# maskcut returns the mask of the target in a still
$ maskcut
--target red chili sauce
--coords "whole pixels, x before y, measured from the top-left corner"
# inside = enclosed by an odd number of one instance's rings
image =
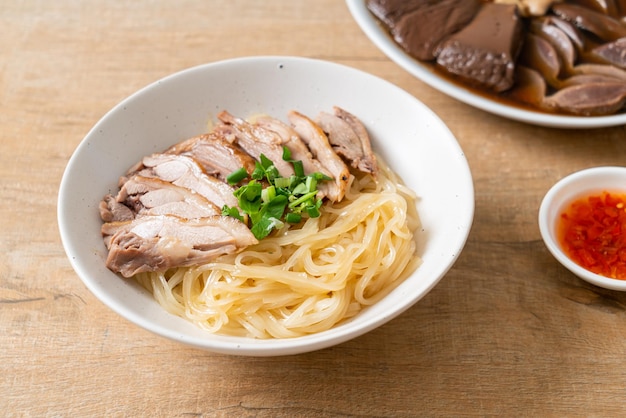
[[[559,241],[566,254],[575,262],[590,271],[603,276],[626,281],[626,193],[611,193],[603,190],[603,192],[577,199],[571,203],[561,215],[557,229]]]

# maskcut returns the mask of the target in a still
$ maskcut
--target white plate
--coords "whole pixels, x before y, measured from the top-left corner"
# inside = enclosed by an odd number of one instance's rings
[[[473,220],[474,196],[471,173],[462,150],[452,134],[436,115],[415,98],[388,82],[354,69],[328,62],[294,57],[250,57],[209,64],[189,69],[157,81],[129,97],[106,114],[84,138],[69,161],[63,177],[58,198],[58,219],[62,241],[72,266],[87,287],[107,306],[132,322],[159,335],[193,346],[224,353],[263,356],[293,354],[327,347],[360,335],[392,319],[410,307],[435,286],[457,259],[464,245]],[[116,190],[117,178],[143,156],[163,149],[186,138],[205,132],[208,124],[221,109],[243,117],[263,112],[283,119],[288,111],[295,109],[312,116],[337,104],[358,116],[370,131],[374,147],[420,196],[418,208],[424,228],[419,233],[419,250],[424,262],[415,273],[383,300],[361,313],[351,321],[325,332],[293,339],[258,340],[208,334],[182,319],[165,312],[142,287],[114,274],[105,267],[106,251],[101,238],[98,205],[104,194]]]
[[[389,35],[380,23],[369,11],[366,6],[366,0],[345,0],[354,19],[368,37],[381,51],[402,68],[432,87],[460,101],[493,114],[514,120],[542,126],[565,128],[595,128],[617,126],[626,124],[626,113],[608,116],[586,117],[559,115],[554,115],[526,110],[495,101],[474,93],[470,90],[449,81],[439,76],[431,69],[406,53]]]

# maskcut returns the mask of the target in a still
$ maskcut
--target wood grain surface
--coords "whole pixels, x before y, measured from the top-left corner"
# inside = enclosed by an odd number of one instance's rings
[[[0,412],[5,417],[76,417],[83,416],[176,417],[251,416],[257,417],[568,416],[623,416],[626,410],[626,294],[587,285],[564,269],[550,255],[541,240],[536,219],[541,198],[554,182],[573,171],[597,165],[626,164],[626,127],[589,130],[562,130],[532,126],[493,116],[453,100],[417,80],[386,58],[362,33],[341,0],[202,0],[77,1],[0,0]],[[138,89],[166,75],[199,64],[248,55],[294,55],[319,58],[352,66],[389,80],[419,98],[443,119],[462,145],[473,172],[476,195],[475,220],[468,242],[458,261],[435,289],[400,317],[366,335],[333,348],[302,355],[274,358],[239,358],[187,348],[142,330],[111,312],[88,291],[71,268],[61,244],[56,219],[57,192],[65,165],[84,135],[113,106]]]

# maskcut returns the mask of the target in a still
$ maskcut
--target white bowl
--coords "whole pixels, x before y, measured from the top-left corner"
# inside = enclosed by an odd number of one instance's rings
[[[474,194],[471,174],[463,152],[452,134],[436,115],[415,98],[390,83],[363,72],[333,63],[296,57],[252,57],[236,59],[199,66],[171,75],[144,88],[123,101],[104,116],[84,138],[69,161],[61,183],[58,201],[58,219],[62,241],[72,266],[91,292],[111,309],[130,321],[154,333],[189,345],[223,353],[263,356],[293,354],[324,348],[358,336],[385,323],[409,308],[435,286],[457,259],[464,245],[473,220]],[[161,150],[186,138],[205,132],[209,123],[221,109],[245,117],[262,112],[284,119],[288,111],[294,109],[313,116],[335,105],[342,107],[358,116],[370,131],[374,147],[419,195],[418,208],[424,228],[419,233],[419,252],[424,261],[418,270],[384,299],[349,321],[325,332],[299,338],[262,340],[213,335],[163,310],[141,286],[114,274],[105,267],[106,251],[101,238],[98,205],[104,194],[116,190],[118,177],[143,156]]]
[[[347,5],[354,19],[369,39],[389,58],[405,70],[432,87],[460,101],[493,114],[514,120],[536,125],[563,128],[596,128],[622,125],[626,124],[626,113],[607,116],[587,117],[560,115],[555,115],[527,110],[495,101],[474,92],[458,84],[449,81],[433,72],[430,68],[407,54],[390,36],[385,29],[366,7],[366,0],[346,0]]]
[[[570,203],[577,198],[594,193],[600,193],[605,190],[610,191],[626,191],[626,167],[615,167],[609,166],[591,168],[573,173],[557,182],[546,194],[540,206],[538,220],[541,235],[548,249],[559,262],[573,273],[582,279],[597,286],[614,290],[626,291],[626,280],[613,279],[593,273],[572,261],[563,251],[558,242],[557,233],[558,218]]]

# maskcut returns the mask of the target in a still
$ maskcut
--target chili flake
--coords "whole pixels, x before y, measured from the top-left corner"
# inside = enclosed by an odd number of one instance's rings
[[[571,203],[561,215],[557,230],[560,243],[566,254],[575,262],[581,266],[597,274],[615,279],[626,280],[626,194],[614,194],[604,191],[598,195],[593,195],[577,199]]]

